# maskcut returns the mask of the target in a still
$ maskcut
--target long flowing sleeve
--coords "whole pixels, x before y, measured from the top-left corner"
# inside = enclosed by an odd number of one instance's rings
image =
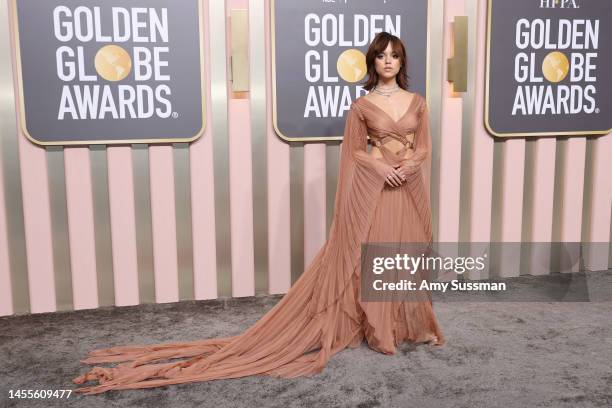
[[[430,130],[430,122],[428,109],[426,99],[422,97],[418,109],[418,122],[415,132],[415,153],[402,165],[408,170],[407,175],[407,182],[410,186],[411,195],[424,226],[424,230],[431,244],[433,238],[431,221],[430,190],[432,155],[432,146]]]
[[[379,174],[384,179],[387,171],[391,169],[391,166],[375,158],[367,152],[366,148],[367,144],[367,128],[363,114],[355,102],[353,102],[347,116],[342,145],[352,157],[356,165],[369,169]]]
[[[415,152],[411,159],[416,165],[420,165],[423,182],[427,194],[428,202],[430,199],[430,184],[431,176],[432,154],[432,144],[430,130],[430,124],[429,113],[426,100],[423,97],[419,110],[419,123],[415,132]]]
[[[323,311],[342,295],[355,269],[360,266],[360,257],[361,245],[367,238],[375,208],[385,184],[385,173],[390,166],[367,153],[367,128],[364,117],[357,103],[353,102],[347,115],[341,148],[337,187],[335,196],[334,213],[328,241],[325,250],[323,263],[329,267],[317,282],[317,286],[313,289],[313,300],[310,305],[310,313],[314,315]]]

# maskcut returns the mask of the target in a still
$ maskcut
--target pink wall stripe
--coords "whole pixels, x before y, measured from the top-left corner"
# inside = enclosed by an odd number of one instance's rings
[[[290,240],[290,177],[289,146],[278,137],[273,129],[272,114],[273,110],[272,103],[272,72],[271,61],[272,53],[270,21],[270,0],[266,0],[265,10],[266,20],[266,50],[267,56],[266,60],[267,94],[267,142],[268,206],[268,224],[269,294],[286,293],[291,285]]]
[[[30,142],[23,133],[18,110],[16,110],[19,163],[20,168],[24,219],[30,304],[30,313],[52,312],[56,310],[56,300],[53,261],[52,238],[47,162],[45,149]],[[11,18],[11,54],[15,56],[14,41],[15,28]],[[13,89],[19,89],[17,75],[13,75]],[[19,93],[15,91],[15,101],[17,107],[21,104]],[[9,15],[13,14],[13,4],[9,2]],[[13,72],[16,72],[15,59],[13,59]]]
[[[56,310],[56,301],[53,259],[51,222],[46,152],[43,148],[35,146],[23,134],[19,123],[18,128],[18,139],[20,168],[22,185],[22,193],[27,260],[29,289],[31,313],[51,312]]]
[[[5,189],[4,166],[2,160],[3,156],[1,143],[0,145],[0,316],[11,315],[14,313],[13,304],[12,287],[10,269],[8,236],[7,223],[7,213],[5,195]]]
[[[231,260],[232,264],[232,295],[238,297],[255,295],[253,216],[251,127],[250,122],[250,99],[233,98],[232,81],[228,77],[227,85],[228,98],[229,177],[230,205]],[[232,26],[231,13],[232,9],[248,9],[248,0],[227,0],[225,9],[227,23],[226,28],[227,66],[231,69],[231,52],[232,48],[231,33]]]
[[[207,130],[198,140],[190,145],[190,158],[192,221],[192,232],[194,283],[195,299],[200,300],[217,298],[216,246],[215,233],[215,218],[214,187],[211,126],[211,121],[207,121]],[[207,111],[207,117],[210,118],[210,107]]]
[[[565,168],[562,184],[563,185],[561,219],[557,220],[560,224],[559,235],[558,240],[562,242],[581,242],[583,196],[585,168],[586,146],[586,139],[581,137],[575,137],[564,141],[563,157],[557,159],[559,164]],[[580,266],[577,261],[571,269],[571,272],[577,272]],[[578,258],[578,253],[571,253],[572,258]],[[570,272],[569,269],[563,272]]]
[[[459,233],[461,169],[461,154],[462,98],[443,98],[443,105],[441,131],[440,148],[440,158],[439,205],[438,242],[457,242],[459,238]]]
[[[66,147],[64,151],[66,194],[71,268],[73,299],[73,306],[75,310],[91,308],[96,308],[99,304],[98,299],[93,206],[90,157],[88,147]]]
[[[442,78],[444,78],[442,85],[442,110],[441,123],[439,185],[439,203],[438,242],[457,242],[459,238],[461,156],[462,122],[462,113],[463,101],[460,94],[454,94],[452,84],[447,82],[448,74],[447,64],[442,64]],[[444,4],[444,32],[443,51],[444,61],[454,55],[452,29],[455,16],[464,15],[464,0],[446,0]]]
[[[176,234],[175,199],[174,184],[173,149],[172,145],[157,145],[149,147],[150,167],[150,181],[154,268],[156,302],[161,303],[174,302],[178,301],[178,272]]]
[[[474,127],[472,137],[471,155],[473,159],[471,165],[471,181],[472,187],[470,201],[471,205],[470,214],[470,229],[469,238],[471,242],[489,242],[491,237],[491,215],[493,160],[493,140],[484,126],[485,67],[486,59],[486,12],[487,1],[479,0],[478,5],[476,73],[475,77],[476,87],[474,118]],[[469,277],[473,279],[479,276],[474,273],[470,273]],[[487,273],[486,269],[483,273]]]
[[[213,121],[210,103],[210,86],[206,86],[206,100],[205,104],[206,112],[206,125],[204,134],[198,139],[190,144],[190,176],[191,190],[193,265],[195,299],[200,300],[217,298],[216,242],[215,233],[215,215],[213,158],[212,131]],[[203,4],[204,36],[204,80],[206,84],[210,84],[210,56],[211,36],[209,30],[209,2],[205,0]]]
[[[503,187],[502,218],[501,239],[505,242],[520,242],[521,238],[523,192],[524,176],[525,150],[525,139],[512,139],[504,142],[503,147],[503,173],[501,182]]]
[[[267,150],[268,162],[268,234],[269,240],[268,244],[269,274],[269,294],[286,293],[291,286],[290,225],[290,171],[289,147],[279,140],[273,129],[268,129],[268,146]]]
[[[110,212],[115,301],[116,306],[134,305],[139,304],[139,290],[137,256],[136,231],[132,155],[132,150],[130,146],[109,146],[107,150],[109,203]]]
[[[304,268],[309,265],[326,240],[326,157],[325,153],[326,149],[325,143],[307,143],[304,148],[304,182],[303,186],[304,202]]]
[[[528,194],[533,200],[527,205],[531,205],[531,236],[527,239],[532,242],[552,242],[555,167],[556,145],[556,139],[552,137],[539,138],[535,143],[534,152],[533,184],[532,185],[533,190]],[[538,244],[530,254],[530,258],[528,262],[530,274],[535,275],[549,274],[550,270],[550,248],[544,248],[542,244]]]
[[[253,296],[255,291],[253,210],[251,129],[250,122],[250,99],[229,99],[229,152],[230,160],[229,164],[230,186],[231,250],[232,274],[232,295],[237,297],[246,296]]]
[[[52,312],[56,310],[56,300],[54,275],[49,191],[46,153],[45,149],[35,145],[26,138],[22,131],[18,110],[16,110],[19,163],[21,176],[22,193],[27,260],[30,307],[30,313]],[[10,18],[11,30],[11,53],[15,56],[14,41],[15,26]],[[19,89],[17,75],[13,75],[13,89]],[[15,91],[15,103],[17,107],[21,104],[19,93]],[[12,1],[9,5],[9,15],[13,14],[13,4]],[[13,72],[16,72],[15,59],[13,59]]]
[[[593,181],[590,187],[591,193],[590,224],[584,227],[588,229],[588,235],[587,242],[592,242],[597,243],[587,253],[585,257],[585,268],[588,270],[601,270],[608,269],[609,249],[609,244],[604,244],[609,241],[611,218],[612,196],[612,178],[609,177],[612,173],[612,163],[610,159],[612,156],[612,133],[598,138],[593,141]]]
[[[525,139],[511,139],[505,141],[503,145],[503,162],[501,179],[502,187],[502,206],[500,214],[501,221],[500,241],[504,242],[517,243],[521,241],[524,180],[525,156]],[[521,253],[520,245],[513,244],[502,247],[501,258],[508,258],[507,262],[501,261],[499,272],[500,276],[518,276],[520,273],[520,262],[515,262],[516,259],[520,259]]]

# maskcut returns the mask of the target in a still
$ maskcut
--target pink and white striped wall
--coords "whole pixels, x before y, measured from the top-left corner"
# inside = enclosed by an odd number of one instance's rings
[[[190,145],[110,146],[102,150],[83,147],[68,147],[54,151],[32,144],[21,133],[15,109],[18,103],[10,58],[0,58],[0,276],[0,315],[35,313],[160,302],[286,292],[292,283],[292,268],[303,268],[325,241],[339,148],[335,143],[307,143],[303,147],[289,145],[274,134],[272,123],[269,0],[226,0],[224,5],[204,0],[207,121],[206,134]],[[494,140],[483,127],[486,0],[431,0],[431,48],[429,98],[435,151],[434,204],[438,241],[543,241],[600,242],[605,248],[586,255],[585,268],[592,270],[609,269],[612,207],[612,135],[591,137]],[[249,9],[251,91],[245,97],[231,93],[228,80],[230,9]],[[469,16],[469,89],[465,95],[454,93],[446,79],[446,59],[453,55],[450,24],[456,14]],[[7,2],[0,5],[0,55],[12,56]],[[297,250],[291,244],[296,235],[304,238]],[[543,273],[534,262],[530,273]],[[518,270],[503,271],[508,276],[519,275]],[[294,257],[303,257],[303,262],[295,266]],[[303,205],[292,206],[296,199]]]

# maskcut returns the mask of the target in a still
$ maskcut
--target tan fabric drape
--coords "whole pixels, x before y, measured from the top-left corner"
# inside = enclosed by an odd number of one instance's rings
[[[358,99],[352,103],[347,115],[342,146],[333,219],[328,239],[299,278],[281,300],[257,322],[240,335],[186,342],[130,346],[118,346],[91,351],[84,364],[121,363],[112,367],[97,366],[72,381],[78,385],[96,379],[100,384],[78,388],[77,392],[93,394],[112,390],[146,388],[175,384],[254,375],[267,375],[285,378],[313,375],[322,371],[332,355],[345,348],[359,346],[365,337],[371,347],[385,353],[395,353],[395,345],[405,340],[424,341],[432,334],[444,343],[430,302],[360,302],[360,244],[371,239],[431,240],[431,218],[429,207],[429,174],[431,163],[431,145],[427,112],[424,98],[415,93],[414,109],[397,122]],[[381,131],[398,134],[412,128],[415,132],[415,153],[411,160],[417,169],[401,187],[393,188],[385,184],[386,161],[371,157],[366,151],[368,130],[375,135]]]

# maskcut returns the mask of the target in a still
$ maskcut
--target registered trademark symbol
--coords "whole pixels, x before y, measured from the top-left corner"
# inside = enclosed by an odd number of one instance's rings
[[[177,118],[179,116],[178,113],[179,112],[172,112],[172,116],[173,118]]]

